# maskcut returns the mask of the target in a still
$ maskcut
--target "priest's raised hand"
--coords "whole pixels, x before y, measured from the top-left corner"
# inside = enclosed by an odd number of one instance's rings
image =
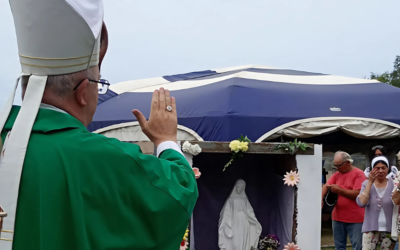
[[[175,98],[170,96],[169,90],[164,90],[164,88],[160,88],[159,90],[154,90],[151,105],[151,110],[149,120],[147,121],[143,114],[138,110],[133,110],[132,112],[137,119],[141,127],[144,134],[153,142],[158,146],[163,142],[171,141],[176,143],[177,137],[177,120],[176,103]]]

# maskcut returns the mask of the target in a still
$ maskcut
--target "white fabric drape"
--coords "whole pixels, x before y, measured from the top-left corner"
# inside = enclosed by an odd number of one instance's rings
[[[347,134],[357,138],[380,139],[386,139],[400,136],[400,126],[393,124],[394,126],[382,123],[378,120],[374,121],[371,119],[350,118],[348,119],[342,119],[320,120],[302,122],[288,127],[282,126],[282,128],[270,134],[262,140],[269,140],[277,138],[283,135],[292,138],[308,138],[321,135],[332,133],[340,130]]]
[[[110,138],[115,138],[121,141],[129,142],[140,141],[150,141],[148,137],[142,132],[140,125],[136,122],[132,122],[131,124],[124,125],[120,124],[108,127],[110,129],[104,128],[93,132],[98,133]],[[202,141],[202,138],[195,133],[195,132],[190,130],[185,127],[178,125],[178,129],[177,140],[180,141]]]

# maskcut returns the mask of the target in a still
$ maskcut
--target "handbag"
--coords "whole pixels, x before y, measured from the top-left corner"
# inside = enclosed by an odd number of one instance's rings
[[[331,213],[333,210],[335,205],[336,205],[338,198],[338,194],[336,193],[332,193],[330,188],[329,188],[327,193],[324,198],[324,202],[323,211],[325,213]]]

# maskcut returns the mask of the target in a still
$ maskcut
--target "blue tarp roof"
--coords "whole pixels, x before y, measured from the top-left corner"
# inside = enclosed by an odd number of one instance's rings
[[[206,141],[230,141],[237,138],[242,134],[255,141],[269,131],[286,123],[301,119],[319,117],[349,117],[374,118],[400,124],[400,89],[386,84],[375,81],[299,71],[252,66],[218,70],[210,70],[143,80],[139,80],[112,85],[111,91],[100,100],[93,121],[87,128],[92,131],[116,124],[137,121],[131,113],[132,109],[138,109],[148,118],[153,90],[162,87],[169,89],[177,101],[178,123],[195,131]]]

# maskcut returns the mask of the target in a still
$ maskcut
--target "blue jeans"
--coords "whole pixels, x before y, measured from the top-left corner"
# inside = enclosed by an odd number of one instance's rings
[[[394,250],[398,250],[399,248],[399,242],[396,242],[396,244],[394,248]]]
[[[348,234],[353,248],[353,250],[361,250],[362,248],[362,223],[347,223],[333,220],[332,223],[334,237],[335,247],[336,250],[346,250],[347,240],[347,236]]]

